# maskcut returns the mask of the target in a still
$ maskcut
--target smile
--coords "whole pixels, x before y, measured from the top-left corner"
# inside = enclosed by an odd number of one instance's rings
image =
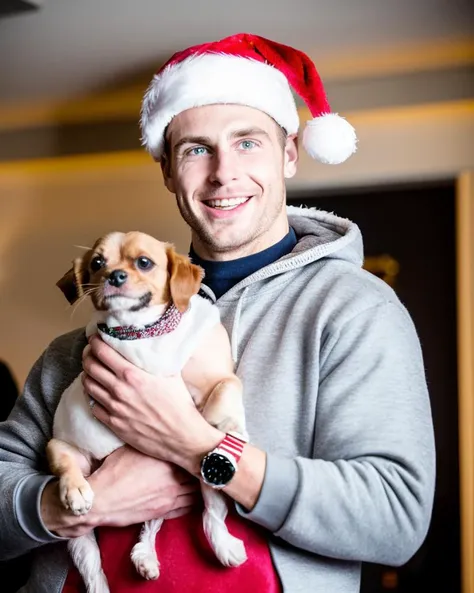
[[[250,200],[250,197],[237,197],[235,198],[230,198],[218,199],[206,200],[206,205],[212,208],[223,210],[231,210],[236,208]]]

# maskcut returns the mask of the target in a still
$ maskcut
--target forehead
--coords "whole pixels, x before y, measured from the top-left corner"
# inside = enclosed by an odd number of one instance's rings
[[[167,264],[166,244],[146,234],[138,232],[122,233],[115,232],[108,235],[101,239],[96,246],[95,250],[103,255],[110,261],[126,259],[134,259],[140,256],[146,256],[151,258],[157,264]]]
[[[192,108],[182,112],[173,118],[167,129],[167,139],[173,145],[186,136],[205,136],[212,139],[227,136],[233,132],[242,129],[260,128],[267,133],[276,135],[277,125],[275,121],[265,113],[257,109],[239,105],[222,105],[218,104]]]

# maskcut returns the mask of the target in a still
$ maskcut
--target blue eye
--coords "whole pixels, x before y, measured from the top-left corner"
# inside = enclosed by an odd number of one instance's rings
[[[241,147],[245,150],[249,150],[255,147],[256,143],[254,141],[248,140],[243,140],[241,143]]]
[[[194,156],[199,156],[207,153],[207,148],[202,146],[198,146],[193,148],[188,153]]]

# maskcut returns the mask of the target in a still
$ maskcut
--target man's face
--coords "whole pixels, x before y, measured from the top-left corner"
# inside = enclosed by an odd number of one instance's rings
[[[230,260],[260,251],[279,241],[289,231],[285,206],[286,201],[285,180],[296,173],[297,149],[295,137],[284,139],[281,131],[273,120],[261,111],[244,106],[230,105],[209,105],[184,111],[173,119],[167,130],[168,153],[162,162],[166,186],[175,196],[182,217],[191,228],[194,249],[202,258],[217,260]]]

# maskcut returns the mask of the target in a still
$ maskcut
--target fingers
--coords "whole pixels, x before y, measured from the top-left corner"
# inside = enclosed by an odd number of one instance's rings
[[[179,494],[178,493],[178,498],[194,494],[200,493],[200,485],[198,481],[196,479],[196,481],[183,484],[180,485]]]
[[[188,494],[177,497],[177,499],[173,509],[171,510],[177,510],[185,508],[197,506],[198,504],[202,503],[202,497],[199,492]]]
[[[107,389],[103,387],[100,383],[84,374],[82,377],[82,382],[84,390],[88,395],[98,402],[103,402],[107,399],[108,395]]]
[[[199,481],[195,477],[185,470],[180,467],[170,463],[169,466],[172,472],[173,478],[181,485],[192,484],[199,485]]]
[[[189,506],[166,513],[164,517],[166,519],[172,519],[177,518],[184,515],[188,513],[192,510],[193,506]]]
[[[132,366],[124,357],[97,336],[93,336],[90,340],[89,345],[91,354],[99,361],[114,375],[122,377],[125,371]]]
[[[202,500],[200,496],[196,493],[194,494],[185,495],[177,497],[174,508],[165,515],[165,518],[168,519],[175,518],[183,515],[189,512],[199,504]]]
[[[83,376],[83,384],[86,391],[92,395],[92,391],[94,383],[98,383],[108,391],[112,390],[117,384],[117,379],[116,375],[95,356],[91,346],[86,346],[83,355],[83,368],[85,372]]]
[[[98,420],[106,424],[108,424],[110,418],[110,414],[104,406],[110,399],[109,393],[98,383],[93,379],[84,374],[82,377],[83,386],[85,393],[89,395],[90,399],[90,407],[92,415]]]
[[[188,475],[182,477],[180,481],[180,486],[186,486],[192,487],[193,490],[199,490],[200,488],[200,484],[198,479],[193,476],[190,475],[190,474],[186,474]]]
[[[104,424],[104,425],[109,426],[111,423],[111,417],[108,411],[100,404],[95,401],[91,406],[91,410],[92,414],[96,419]]]

